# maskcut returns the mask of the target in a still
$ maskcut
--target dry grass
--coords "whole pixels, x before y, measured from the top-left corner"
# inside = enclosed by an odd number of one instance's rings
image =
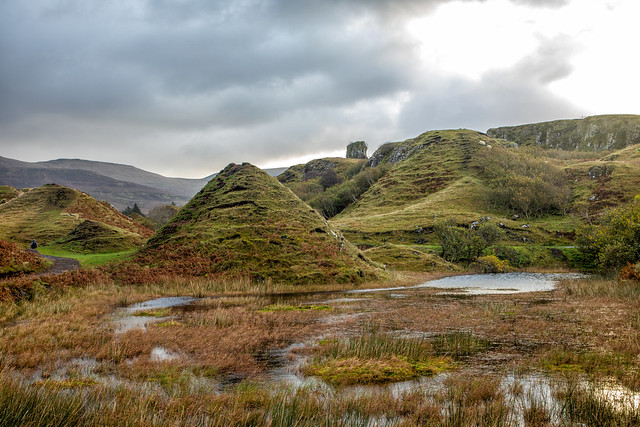
[[[47,400],[54,413],[68,411],[65,403],[54,396],[82,394],[91,403],[80,415],[81,423],[183,424],[208,422],[214,425],[270,424],[278,420],[308,425],[343,421],[366,424],[383,416],[402,424],[458,425],[462,422],[485,425],[512,425],[514,404],[496,382],[506,367],[522,372],[532,369],[555,373],[576,372],[591,378],[615,377],[633,389],[638,387],[640,308],[636,292],[626,283],[599,279],[564,282],[558,290],[546,293],[461,297],[438,295],[439,290],[404,290],[405,298],[395,298],[386,293],[362,294],[347,302],[331,302],[332,295],[271,295],[247,282],[227,283],[185,279],[181,281],[135,286],[91,285],[80,288],[63,287],[53,292],[37,294],[31,301],[1,305],[3,326],[0,330],[0,362],[5,368],[29,378],[36,371],[45,381],[37,385],[9,383],[9,394],[35,393],[45,397],[30,400],[38,409]],[[368,373],[415,371],[417,363],[441,355],[457,358],[460,367],[438,391],[413,390],[395,396],[383,390],[372,394],[350,396],[331,391],[293,390],[247,383],[236,388],[223,385],[237,380],[261,381],[270,368],[267,354],[274,349],[327,337],[322,352],[333,345],[347,347],[346,336],[362,351],[372,328],[401,346],[383,353],[346,354],[333,358],[337,367],[368,367]],[[156,297],[177,295],[208,296],[188,306],[171,308],[162,313],[172,318],[150,325],[147,331],[135,330],[115,335],[113,315],[119,308]],[[527,402],[516,405],[528,421],[541,424],[558,415],[533,396],[519,396]],[[88,376],[72,363],[73,359],[96,360],[96,366]],[[163,361],[152,360],[151,354],[157,346],[178,357]],[[315,307],[332,307],[325,310],[268,310],[269,307]],[[471,342],[492,344],[471,352],[459,351]],[[126,386],[115,389],[100,379],[112,376]],[[397,283],[421,282],[421,276],[403,276]],[[424,358],[414,357],[411,349],[426,350]],[[576,412],[566,417],[586,418]]]

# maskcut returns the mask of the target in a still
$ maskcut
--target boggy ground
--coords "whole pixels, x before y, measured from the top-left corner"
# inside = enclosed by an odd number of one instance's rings
[[[555,291],[504,295],[452,295],[437,289],[417,289],[359,294],[327,293],[300,294],[288,289],[259,290],[246,283],[225,284],[202,281],[186,281],[134,287],[95,286],[37,295],[34,301],[1,306],[0,359],[3,380],[0,389],[0,424],[25,423],[167,425],[185,424],[268,425],[570,425],[581,422],[591,425],[639,424],[638,406],[614,404],[593,385],[612,380],[628,389],[627,400],[640,388],[640,285],[604,279],[564,280]],[[117,330],[124,308],[158,296],[197,296],[192,304],[138,312],[150,319],[146,329]],[[353,385],[365,382],[378,384],[422,378],[435,378],[428,387],[407,383],[403,388],[373,387],[354,392]],[[285,363],[299,380],[313,374],[325,382],[289,383],[274,372],[282,372]],[[548,388],[553,398],[530,391],[530,378],[541,378],[541,388]],[[402,284],[419,283],[430,277],[416,275],[397,280]]]

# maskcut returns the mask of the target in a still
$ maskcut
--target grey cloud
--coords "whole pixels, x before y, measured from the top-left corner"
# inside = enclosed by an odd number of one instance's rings
[[[536,7],[544,7],[557,8],[562,7],[568,4],[570,0],[510,0],[515,4],[531,6]]]
[[[551,39],[542,39],[538,48],[509,69],[496,69],[486,73],[479,81],[461,79],[449,80],[427,87],[421,92],[416,90],[414,98],[404,106],[400,121],[402,128],[412,132],[418,132],[429,129],[466,127],[484,132],[487,128],[507,124],[515,124],[577,116],[584,113],[576,106],[552,93],[546,85],[567,76],[571,73],[570,58],[579,48],[564,36],[559,36]]]
[[[545,85],[570,73],[569,63],[561,59],[574,49],[569,40],[551,39],[512,70],[496,71],[479,84],[416,71],[414,44],[399,30],[407,18],[426,13],[452,0],[231,0],[134,0],[123,2],[88,2],[80,0],[36,1],[0,3],[0,149],[32,144],[32,153],[61,153],[66,146],[66,156],[128,162],[121,157],[130,155],[139,165],[156,170],[163,164],[186,165],[206,176],[232,160],[257,162],[261,159],[339,149],[349,140],[366,139],[377,143],[400,135],[408,137],[434,126],[477,126],[500,114],[510,117],[525,108],[516,95],[532,102],[537,113],[560,113],[572,109],[550,95]],[[375,109],[404,92],[413,96],[399,117],[399,128],[384,108]],[[534,2],[553,7],[562,1]],[[532,1],[512,0],[523,5]]]

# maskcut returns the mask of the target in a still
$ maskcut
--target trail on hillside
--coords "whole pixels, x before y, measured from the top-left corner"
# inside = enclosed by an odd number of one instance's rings
[[[30,250],[28,251],[34,253],[37,255],[52,261],[53,265],[46,270],[45,270],[35,275],[39,277],[43,275],[50,274],[57,274],[62,273],[68,271],[80,269],[80,264],[78,260],[70,258],[60,257],[53,256],[40,254],[37,250]]]

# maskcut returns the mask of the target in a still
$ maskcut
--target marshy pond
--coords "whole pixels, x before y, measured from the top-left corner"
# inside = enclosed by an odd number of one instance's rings
[[[215,411],[199,408],[192,416],[184,411],[180,423],[223,424],[231,418],[241,425],[246,414],[255,414],[258,424],[287,425],[273,420],[301,404],[307,412],[286,415],[300,417],[300,425],[312,425],[332,413],[348,425],[447,425],[490,420],[492,425],[570,425],[576,421],[590,426],[589,417],[603,417],[625,423],[640,421],[640,381],[633,360],[599,348],[620,345],[610,326],[637,319],[637,306],[620,300],[579,296],[588,277],[576,274],[511,273],[452,276],[405,286],[311,293],[269,294],[245,292],[219,294],[165,295],[105,310],[101,316],[85,315],[79,301],[68,314],[46,320],[59,341],[69,340],[67,349],[59,345],[57,355],[41,349],[34,363],[8,355],[29,386],[92,389],[111,396],[127,390],[143,399],[167,401],[167,405],[195,397],[219,409]],[[14,336],[27,336],[35,322],[12,325]],[[92,313],[104,309],[96,301]],[[233,402],[229,407],[214,402]],[[83,335],[74,342],[73,334]]]

